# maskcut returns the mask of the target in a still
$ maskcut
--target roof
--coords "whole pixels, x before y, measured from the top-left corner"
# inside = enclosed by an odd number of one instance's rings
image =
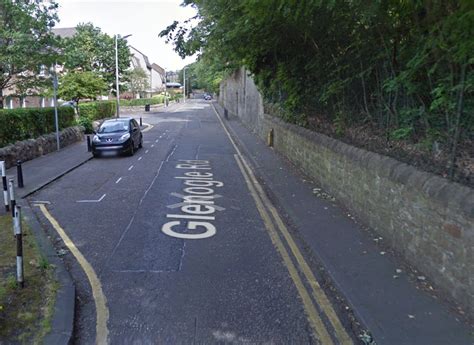
[[[161,67],[155,63],[152,63],[152,69],[153,69],[160,74],[164,74],[165,72],[165,70]]]
[[[68,28],[53,28],[52,31],[55,35],[59,36],[62,38],[70,38],[74,36],[77,32],[76,28],[74,27],[70,27]]]
[[[147,68],[150,69],[152,68],[152,66],[149,61],[148,56],[147,56],[134,47],[130,45],[128,46],[139,54],[142,55],[143,58],[145,62]]]

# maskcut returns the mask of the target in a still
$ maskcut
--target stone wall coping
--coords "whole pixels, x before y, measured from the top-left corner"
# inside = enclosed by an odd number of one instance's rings
[[[405,184],[409,187],[419,190],[427,196],[436,200],[444,206],[451,205],[457,208],[464,213],[467,217],[474,218],[474,189],[446,179],[428,172],[421,171],[415,167],[399,161],[393,158],[352,146],[341,141],[322,134],[284,121],[268,114],[264,114],[264,119],[277,124],[286,129],[294,132],[311,141],[322,145],[333,151],[341,154],[351,160],[357,162],[367,169],[376,171],[378,175],[388,178],[398,183]]]

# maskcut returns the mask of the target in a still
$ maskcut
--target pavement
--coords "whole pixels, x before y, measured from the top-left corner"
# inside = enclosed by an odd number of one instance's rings
[[[52,244],[51,239],[45,232],[34,213],[30,205],[25,198],[43,188],[91,159],[92,155],[87,150],[87,144],[84,139],[82,142],[75,143],[54,152],[23,163],[22,165],[24,184],[24,188],[15,188],[15,196],[18,205],[22,206],[22,215],[29,225],[41,252],[55,269],[55,276],[60,286],[57,293],[51,325],[51,330],[45,338],[44,343],[50,345],[59,345],[70,344],[73,338],[75,303],[75,285],[63,261],[58,255]],[[13,178],[17,187],[17,170],[15,166],[7,170],[7,179]],[[6,209],[2,206],[0,213],[4,213]]]
[[[178,182],[163,191],[165,181],[177,181],[172,161],[165,164],[155,186],[151,184],[143,196],[133,194],[126,188],[116,187],[115,176],[113,182],[114,190],[128,196],[117,196],[117,203],[129,199],[146,206],[141,209],[131,210],[132,222],[124,233],[116,232],[120,240],[102,264],[94,253],[92,265],[100,267],[99,276],[106,281],[104,287],[109,299],[117,295],[116,303],[110,305],[112,315],[120,310],[129,310],[136,336],[151,332],[137,321],[148,307],[160,299],[162,307],[185,296],[185,300],[170,309],[148,311],[151,318],[169,319],[170,329],[164,330],[162,325],[154,325],[162,332],[167,332],[171,341],[173,332],[189,333],[189,342],[199,333],[198,321],[204,326],[213,320],[196,317],[194,323],[185,323],[178,315],[186,314],[189,301],[198,302],[199,316],[209,308],[212,297],[221,303],[222,315],[212,316],[218,319],[226,317],[227,297],[223,292],[247,288],[233,277],[247,277],[257,283],[247,292],[253,304],[246,305],[235,295],[232,314],[236,319],[248,312],[248,319],[239,320],[241,329],[266,335],[290,332],[292,327],[304,330],[308,328],[300,307],[290,305],[288,300],[297,299],[286,275],[282,275],[279,268],[268,262],[279,262],[263,237],[262,226],[254,222],[256,210],[243,205],[252,203],[248,196],[236,186],[228,190],[223,205],[230,213],[242,208],[232,219],[239,218],[242,224],[227,222],[221,228],[231,230],[232,241],[222,245],[228,247],[229,259],[217,251],[217,243],[208,248],[201,244],[185,245],[181,242],[160,237],[156,249],[148,244],[159,235],[149,231],[141,232],[150,225],[149,215],[167,212],[163,200],[173,203],[168,192],[179,188]],[[244,155],[249,161],[269,198],[274,202],[294,236],[327,288],[334,291],[331,297],[341,311],[354,316],[353,326],[358,330],[368,330],[362,343],[371,344],[371,338],[378,344],[442,344],[465,345],[474,344],[471,325],[466,324],[439,296],[423,291],[427,284],[421,285],[413,277],[412,271],[373,234],[334,202],[313,195],[314,184],[235,119],[229,119],[225,124]],[[24,213],[40,243],[40,247],[58,268],[57,272],[61,285],[56,303],[52,331],[44,343],[51,344],[66,344],[71,342],[73,329],[75,290],[71,277],[42,229],[42,225],[26,200],[44,196],[52,200],[60,200],[59,193],[80,193],[63,184],[50,191],[41,191],[70,172],[73,183],[84,183],[86,174],[97,170],[96,166],[87,168],[91,156],[84,141],[22,164],[25,188],[16,190],[17,200],[24,208]],[[192,147],[186,142],[175,143],[173,133],[179,138],[191,135],[197,140],[217,136],[216,132],[202,129],[212,121],[207,118],[200,122],[187,121],[185,128],[164,127],[161,132],[170,143],[153,157],[153,164],[167,162],[173,154],[183,159],[199,154],[201,159],[216,159],[213,168],[218,172],[233,163],[233,150],[226,144]],[[273,310],[276,299],[288,308],[278,311],[279,328],[264,328],[272,324],[269,315],[254,323],[249,316],[262,310]],[[152,169],[137,173],[134,180],[127,180],[132,191],[141,179],[156,181],[158,174]],[[220,262],[219,275],[225,279],[221,290],[205,273]],[[120,321],[112,318],[110,322],[117,339],[131,339]],[[142,311],[135,311],[126,294],[145,295],[150,291],[153,295],[139,302]],[[136,275],[144,266],[138,257],[136,261],[137,248],[146,253],[151,263],[142,277]],[[127,275],[126,281],[131,284],[143,278],[144,288],[139,290],[113,280],[119,274]],[[243,177],[227,168],[225,176],[227,189]],[[103,227],[101,214],[95,205],[87,210],[99,229]],[[237,274],[229,275],[227,267],[236,267],[236,262],[242,262],[242,267],[262,267],[259,273],[237,268]],[[308,336],[302,331],[290,339],[295,343],[309,343]],[[89,336],[95,327],[84,320],[84,336],[77,343]],[[87,224],[90,220],[84,219],[84,238],[96,237]],[[194,300],[192,291],[198,292],[204,286],[210,290],[205,294],[198,294],[200,300]],[[256,238],[250,238],[243,229],[257,227]],[[110,250],[102,238],[93,241],[103,246],[98,252]],[[81,231],[80,215],[70,221]],[[178,280],[175,276],[178,271],[189,274],[186,279]],[[127,239],[141,238],[134,247],[127,245]],[[165,272],[157,282],[149,272]],[[119,170],[119,162],[110,161],[112,171]],[[255,291],[261,285],[267,292],[265,297]],[[106,179],[99,176],[96,188],[101,188]],[[6,171],[10,177],[16,177],[16,167]],[[280,293],[272,289],[276,275]],[[84,306],[83,313],[93,312],[93,307]],[[106,200],[104,205],[112,210],[114,203]],[[56,205],[56,214],[61,214],[61,202]],[[169,256],[157,257],[157,252],[166,252]],[[261,258],[255,261],[255,253],[261,252]],[[166,286],[174,286],[175,291],[167,291]],[[214,103],[221,116],[223,110]],[[230,155],[231,160],[224,159],[224,155]],[[195,262],[188,262],[191,255]],[[105,217],[113,215],[109,210]]]
[[[60,287],[57,293],[50,333],[44,338],[44,344],[53,345],[71,344],[73,340],[75,305],[76,292],[74,283],[68,270],[52,244],[51,236],[46,233],[26,198],[92,159],[92,155],[87,149],[87,142],[85,137],[82,141],[64,147],[59,150],[23,163],[22,165],[24,188],[18,188],[17,173],[17,168],[13,167],[7,170],[7,179],[13,179],[15,187],[15,196],[18,205],[22,206],[22,215],[28,223],[34,235],[40,250],[47,259],[49,263],[55,267],[55,275]],[[0,208],[0,215],[5,213],[2,197],[2,208]],[[147,123],[141,129],[148,128]]]
[[[358,223],[356,218],[335,202],[330,202],[331,196],[318,188],[319,197],[315,196],[314,189],[319,187],[295,168],[287,159],[274,151],[234,117],[224,122],[241,149],[252,164],[257,176],[265,186],[265,191],[286,216],[286,220],[299,236],[302,245],[317,264],[324,268],[322,274],[327,275],[333,286],[342,294],[341,299],[350,309],[361,324],[371,335],[377,344],[474,344],[473,325],[469,325],[467,320],[452,307],[421,273],[409,266],[388,247],[384,245],[383,239],[362,224]],[[213,104],[224,119],[224,110],[217,102]]]

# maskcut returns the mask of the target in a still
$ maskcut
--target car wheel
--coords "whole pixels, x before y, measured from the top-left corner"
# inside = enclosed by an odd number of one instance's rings
[[[130,151],[130,156],[133,156],[135,152],[135,145],[133,141],[131,142]]]
[[[93,153],[93,157],[96,158],[100,157],[101,156],[97,153]]]
[[[143,137],[141,137],[140,140],[139,146],[137,147],[142,148],[143,148]]]

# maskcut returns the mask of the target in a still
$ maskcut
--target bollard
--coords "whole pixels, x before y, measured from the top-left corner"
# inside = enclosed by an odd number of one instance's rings
[[[142,117],[140,117],[140,127],[142,127],[143,126],[142,121]]]
[[[24,188],[24,184],[22,168],[22,162],[21,160],[17,160],[17,164],[16,162],[17,168],[17,180],[18,188]]]
[[[269,147],[273,147],[274,137],[274,132],[273,128],[268,132],[267,139],[267,144]]]
[[[16,205],[15,208],[14,217],[13,222],[14,220],[14,231],[17,244],[17,254],[16,258],[17,272],[17,281],[18,285],[22,288],[24,287],[24,281],[23,250],[22,238],[21,217],[21,207]]]
[[[13,179],[9,179],[9,183],[10,199],[10,206],[12,214],[12,217],[15,217],[15,207],[16,203],[14,189],[14,181]]]
[[[227,121],[228,119],[228,112],[227,108],[224,108],[224,116]]]
[[[6,174],[6,166],[4,161],[0,161],[0,169],[1,171],[3,188],[4,202],[6,212],[9,212],[9,201],[8,188]]]
[[[87,135],[87,151],[90,152],[91,152],[92,148],[91,150],[91,140],[89,135]]]

